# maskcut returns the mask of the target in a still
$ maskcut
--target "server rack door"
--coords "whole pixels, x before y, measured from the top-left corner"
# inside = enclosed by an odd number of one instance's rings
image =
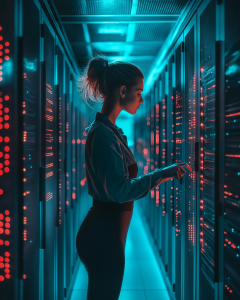
[[[216,20],[215,1],[211,1],[200,15],[200,101],[200,185],[200,241],[199,280],[199,299],[211,300],[215,299],[214,294],[214,287],[215,259],[214,255],[215,249],[215,192],[215,161],[217,164],[215,157],[215,83],[215,52]]]
[[[45,232],[46,236],[46,242],[44,254],[44,295],[45,299],[54,299],[54,288],[55,284],[54,281],[55,273],[54,275],[55,268],[54,264],[55,250],[55,242],[54,235],[56,215],[57,187],[57,173],[56,136],[57,136],[56,129],[56,114],[57,108],[56,103],[57,101],[54,89],[54,39],[46,24],[44,22],[44,60],[46,64],[45,72],[45,93],[46,97],[45,102],[45,154],[44,160],[45,172],[45,183],[46,221],[45,219],[46,228]]]
[[[149,173],[151,169],[151,127],[151,92],[146,98],[146,107],[147,117],[146,136],[146,148],[147,152],[146,159],[147,173]],[[150,224],[150,213],[151,193],[147,193],[149,194],[145,197],[145,202],[146,208],[145,212],[146,214],[146,218],[149,224]]]
[[[174,201],[175,211],[174,218],[175,228],[175,282],[175,296],[177,300],[181,300],[181,281],[182,275],[181,271],[182,267],[181,260],[182,262],[182,246],[181,242],[182,234],[182,211],[183,207],[182,192],[182,179],[174,181],[174,195],[175,203]],[[175,133],[175,142],[174,157],[176,163],[182,163],[182,141],[183,143],[182,134],[182,79],[182,75],[181,77],[183,67],[182,62],[182,43],[176,48],[176,76],[175,99],[175,113],[174,117]]]
[[[161,164],[161,168],[167,167],[166,166],[166,136],[165,132],[166,126],[166,109],[165,88],[165,70],[163,70],[161,74],[161,80],[160,84],[161,88],[161,106],[160,127],[160,148]],[[166,240],[167,238],[167,234],[166,229],[167,231],[166,218],[166,203],[165,199],[166,187],[166,183],[162,183],[161,185],[160,183],[160,193],[162,218],[161,219],[161,242],[162,248],[160,252],[160,254],[162,257],[162,261],[166,271],[167,273],[167,257],[166,250],[167,244]]]
[[[158,163],[159,139],[159,135],[157,132],[158,128],[159,116],[158,94],[158,79],[155,83],[154,90],[155,95],[154,100],[154,169],[158,169]],[[159,204],[159,185],[155,190],[155,195],[154,202],[155,200],[154,207],[154,239],[155,245],[157,245],[158,231],[158,224]]]
[[[64,248],[64,222],[65,200],[65,141],[65,104],[63,92],[63,55],[60,49],[58,49],[58,77],[59,95],[58,93],[59,101],[58,103],[59,107],[59,117],[58,115],[59,123],[59,129],[58,127],[59,135],[59,157],[58,155],[59,163],[59,176],[58,180],[59,180],[58,186],[59,200],[59,211],[58,220],[59,224],[58,237],[58,295],[60,300],[64,298]]]
[[[194,262],[195,240],[194,232],[196,224],[195,219],[196,195],[196,184],[194,167],[195,151],[195,144],[196,126],[195,121],[196,105],[195,101],[196,97],[195,90],[195,75],[196,77],[195,68],[195,26],[193,22],[191,22],[188,27],[188,31],[185,35],[185,88],[184,111],[184,115],[183,120],[184,120],[185,150],[185,154],[184,161],[188,163],[194,172],[187,172],[183,179],[185,182],[185,192],[184,197],[185,201],[184,232],[185,239],[184,240],[185,247],[184,264],[184,300],[189,300],[194,299],[194,289],[195,283]]]
[[[74,127],[75,131],[74,136],[74,145],[73,143],[74,151],[73,149],[74,155],[74,171],[73,169],[74,175],[73,196],[75,205],[74,209],[75,221],[74,225],[73,244],[73,255],[74,253],[73,260],[73,264],[74,268],[75,268],[78,257],[78,256],[75,245],[76,237],[78,230],[79,221],[78,223],[79,215],[78,210],[79,202],[78,193],[77,178],[78,168],[77,164],[78,154],[77,152],[78,148],[77,144],[78,128],[77,129],[78,123],[78,116],[76,90],[76,83],[74,79],[73,81],[73,91],[74,111]]]
[[[23,279],[23,248],[24,244],[23,237],[23,178],[23,143],[21,130],[23,126],[22,115],[22,97],[17,89],[17,84],[22,78],[22,73],[17,72],[18,67],[22,64],[21,55],[17,61],[17,41],[15,37],[15,32],[14,5],[15,1],[11,0],[1,2],[0,19],[0,42],[2,55],[0,58],[0,201],[1,205],[0,214],[0,230],[1,234],[0,241],[0,261],[3,266],[0,270],[0,281],[1,299],[14,299],[14,290],[19,279]]]
[[[72,273],[74,272],[76,253],[76,247],[74,247],[73,242],[75,242],[76,238],[76,179],[75,181],[76,168],[75,164],[76,158],[75,148],[76,138],[75,139],[76,133],[75,128],[76,128],[75,124],[76,120],[76,111],[74,95],[74,82],[75,81],[71,80],[72,98],[72,125],[71,123],[72,129],[72,136],[71,140],[72,150],[72,166],[71,170],[72,174],[72,178],[71,187],[72,185],[71,191],[72,197],[71,195],[72,201],[72,211],[73,215],[72,220]]]
[[[173,129],[173,105],[172,94],[173,96],[172,89],[172,57],[168,64],[168,69],[167,78],[168,82],[167,89],[167,106],[166,110],[167,118],[166,137],[167,143],[167,166],[173,165],[173,133],[172,135]],[[172,276],[173,275],[172,268],[173,252],[172,254],[173,248],[173,240],[174,236],[172,231],[173,229],[173,213],[174,215],[173,206],[173,189],[174,179],[173,179],[166,182],[166,202],[168,214],[168,221],[167,219],[168,225],[168,275],[171,285],[174,283]]]
[[[155,144],[154,135],[154,99],[155,93],[154,86],[151,90],[150,101],[150,172],[154,170],[154,142]],[[155,189],[153,189],[149,192],[151,193],[150,198],[150,204],[149,202],[150,210],[150,228],[153,236],[154,234],[154,217],[155,203],[154,198],[155,200]]]
[[[239,71],[240,61],[240,45],[239,34],[240,30],[239,13],[239,2],[231,0],[225,2],[225,90],[225,165],[224,196],[224,300],[236,300],[240,298],[240,247],[240,191],[239,187],[240,169],[240,96],[239,92],[240,82],[240,75]]]
[[[162,108],[162,101],[161,95],[162,91],[162,87],[161,74],[158,80],[158,114],[157,133],[158,148],[157,152],[158,168],[161,168],[162,166],[162,162],[161,164],[162,159],[161,144],[162,146],[161,139],[161,128]],[[158,188],[158,198],[159,202],[158,219],[158,232],[157,243],[158,251],[160,258],[162,255],[162,198],[160,193],[161,191],[161,185],[159,185]]]
[[[66,263],[66,288],[69,288],[71,280],[72,268],[72,224],[71,195],[71,190],[72,170],[71,172],[72,166],[72,160],[71,155],[72,157],[71,149],[72,151],[71,132],[72,128],[71,123],[72,116],[71,105],[70,82],[70,73],[69,66],[65,60],[65,78],[66,112],[66,190],[66,247],[66,253],[65,251],[66,257],[65,259]]]
[[[28,0],[23,2],[23,35],[23,107],[22,111],[23,115],[23,135],[24,151],[23,155],[24,175],[24,202],[23,207],[24,215],[23,219],[24,223],[24,278],[23,299],[38,299],[39,293],[39,246],[40,234],[39,225],[40,221],[39,202],[39,170],[41,153],[40,152],[40,130],[39,126],[40,122],[40,88],[39,84],[40,80],[40,66],[39,59],[40,43],[39,20],[39,11],[33,0]]]

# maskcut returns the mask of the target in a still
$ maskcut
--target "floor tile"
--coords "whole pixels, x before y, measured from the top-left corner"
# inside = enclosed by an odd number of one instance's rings
[[[149,289],[160,290],[166,290],[166,288],[165,283],[160,270],[156,261],[150,260],[141,260],[139,261],[140,271],[142,275],[144,288],[145,290]]]
[[[148,300],[170,300],[169,296],[167,291],[146,291],[147,299]]]
[[[119,298],[119,300],[147,300],[146,295],[145,297],[145,292],[143,291],[121,291]]]

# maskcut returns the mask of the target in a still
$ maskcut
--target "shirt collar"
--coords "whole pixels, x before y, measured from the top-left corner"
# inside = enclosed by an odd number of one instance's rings
[[[92,126],[95,121],[99,121],[104,123],[111,127],[114,131],[119,133],[120,135],[124,140],[127,145],[127,137],[124,133],[122,129],[116,125],[115,125],[103,114],[99,112],[98,111],[95,117],[95,120],[86,128],[84,129],[86,130],[90,130]]]

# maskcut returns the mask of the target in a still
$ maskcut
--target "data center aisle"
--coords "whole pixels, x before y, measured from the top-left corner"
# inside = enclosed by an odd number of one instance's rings
[[[157,299],[166,300],[170,299],[160,270],[153,251],[148,240],[148,238],[141,220],[138,205],[135,203],[133,215],[129,229],[126,243],[125,254],[126,259],[125,264],[125,270],[121,292],[119,300],[153,300]],[[87,292],[88,278],[85,267],[81,263],[74,285],[71,300],[86,299]]]

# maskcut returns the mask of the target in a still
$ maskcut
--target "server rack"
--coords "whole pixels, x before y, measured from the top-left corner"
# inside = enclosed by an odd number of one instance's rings
[[[234,1],[227,1],[225,4],[225,41],[224,45],[220,44],[219,47],[224,46],[225,68],[224,67],[225,81],[225,95],[224,114],[219,115],[225,119],[225,147],[224,169],[223,166],[219,166],[219,172],[224,170],[224,195],[223,203],[224,215],[223,231],[224,237],[224,264],[223,269],[224,299],[228,300],[239,299],[240,295],[240,290],[239,285],[240,279],[239,274],[240,260],[239,262],[240,250],[239,239],[240,235],[239,202],[240,192],[239,188],[240,144],[239,123],[240,117],[239,94],[239,85],[240,83],[238,66],[240,61],[239,55],[240,45],[238,36],[240,27],[238,16],[239,7],[239,3]],[[219,145],[222,137],[220,131]],[[222,113],[221,106],[218,113]],[[223,105],[223,100],[219,102]],[[220,57],[221,59],[221,52],[219,52]],[[222,95],[219,93],[219,97]]]
[[[161,260],[165,268],[166,274],[172,286],[169,291],[171,296],[177,299],[239,299],[239,293],[237,284],[238,254],[237,238],[238,234],[237,219],[237,207],[238,191],[232,174],[237,174],[238,156],[237,146],[239,133],[237,95],[238,85],[237,72],[239,46],[236,37],[240,26],[233,26],[239,6],[237,3],[224,3],[224,1],[210,1],[204,0],[197,10],[163,63],[159,79],[155,83],[159,80],[160,101],[167,101],[160,106],[161,111],[160,130],[161,135],[160,140],[163,145],[165,133],[167,139],[165,147],[160,147],[160,153],[159,158],[163,166],[164,157],[168,164],[176,162],[188,162],[193,170],[179,181],[169,182],[159,186],[161,207],[165,215],[157,220],[159,235],[157,246]],[[228,104],[224,103],[224,91],[228,98]],[[170,230],[174,228],[175,234],[171,235]],[[157,231],[153,230],[153,240]],[[175,213],[169,214],[172,207]],[[169,78],[169,86],[165,81]],[[227,39],[223,34],[229,34]],[[225,124],[230,127],[225,130]],[[236,211],[230,211],[234,206]],[[225,73],[228,78],[224,81]],[[174,152],[169,148],[173,146]],[[167,95],[166,88],[169,92],[167,99]],[[169,130],[173,125],[173,131]],[[226,61],[224,66],[224,56]],[[226,170],[231,170],[229,174]],[[171,195],[173,201],[171,205]],[[171,142],[171,133],[173,138]]]

